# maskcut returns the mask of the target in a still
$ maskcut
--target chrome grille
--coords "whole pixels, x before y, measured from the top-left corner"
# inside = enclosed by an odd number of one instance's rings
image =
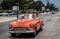
[[[15,28],[15,30],[19,30],[20,31],[25,30],[25,28]]]
[[[14,30],[20,31],[29,30],[31,29],[24,27],[26,28],[23,27],[19,27],[21,28],[14,28]]]

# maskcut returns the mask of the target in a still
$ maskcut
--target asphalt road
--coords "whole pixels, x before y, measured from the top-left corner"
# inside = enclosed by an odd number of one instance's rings
[[[55,25],[57,21],[59,18],[60,14],[58,13],[54,14],[44,15],[41,16],[40,14],[40,18],[44,19],[44,23],[43,30],[38,32],[38,34],[34,37],[30,34],[21,34],[15,37],[13,37],[8,33],[9,29],[9,24],[10,22],[1,23],[0,26],[0,39],[60,39],[60,34],[58,34],[59,30],[58,29],[60,29],[59,27],[57,30],[55,29],[59,26],[57,25],[58,26]]]

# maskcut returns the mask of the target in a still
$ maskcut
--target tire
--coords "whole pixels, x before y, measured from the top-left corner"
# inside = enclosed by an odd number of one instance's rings
[[[42,31],[42,27],[41,26],[40,31]]]
[[[16,34],[15,33],[11,33],[11,36],[16,36]]]
[[[37,35],[37,31],[35,31],[34,33],[33,31],[33,36],[36,36]]]

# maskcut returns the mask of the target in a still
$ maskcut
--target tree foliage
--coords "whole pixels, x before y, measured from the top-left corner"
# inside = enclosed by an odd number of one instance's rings
[[[5,9],[12,9],[12,5],[13,6],[18,4],[15,4],[19,2],[19,6],[21,10],[30,9],[34,9],[38,10],[41,9],[42,5],[43,6],[45,5],[40,1],[35,2],[34,0],[3,0],[2,4],[2,8]]]
[[[55,10],[53,11],[58,10],[59,10],[53,3],[49,3],[48,5],[47,3],[46,10],[47,8],[51,10],[49,11]]]
[[[45,6],[41,0],[40,2],[40,0],[35,2],[34,0],[3,0],[2,4],[2,8],[6,10],[13,9],[11,8],[15,5],[19,5],[19,9],[21,10],[34,9],[38,10],[42,10],[42,7]],[[47,4],[46,9],[49,8],[51,10],[58,10],[57,6],[56,8],[54,4]],[[18,3],[20,4],[17,4]]]

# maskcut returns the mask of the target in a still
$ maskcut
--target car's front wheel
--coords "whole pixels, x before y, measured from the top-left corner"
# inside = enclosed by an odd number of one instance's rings
[[[32,33],[34,37],[35,36],[37,35],[37,31],[36,31]]]
[[[35,36],[37,34],[36,30],[33,34]]]
[[[16,36],[16,34],[15,33],[11,33],[11,36]]]
[[[43,29],[41,25],[40,31],[43,31],[41,30]]]

